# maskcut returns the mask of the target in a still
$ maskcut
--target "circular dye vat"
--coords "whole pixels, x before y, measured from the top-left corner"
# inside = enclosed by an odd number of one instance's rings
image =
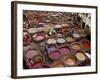
[[[49,68],[49,66],[40,61],[36,61],[32,63],[29,67],[30,69],[35,68]]]
[[[63,67],[65,66],[61,63],[57,63],[59,64],[55,64],[50,67]]]
[[[80,35],[76,33],[74,33],[73,36],[75,38],[80,38]]]
[[[30,66],[30,68],[42,68],[43,67],[42,64],[44,64],[40,61],[37,61],[33,62]]]
[[[65,43],[66,41],[66,40],[62,38],[58,38],[57,41],[57,42],[61,44],[61,43]]]
[[[82,47],[86,49],[90,48],[90,45],[89,41],[85,40],[83,40],[82,43]]]
[[[47,44],[56,44],[56,40],[52,38],[51,38],[47,40]]]
[[[49,52],[47,53],[50,53],[55,50],[56,50],[56,46],[54,45],[48,45],[47,51]]]
[[[67,24],[62,24],[63,27],[69,27],[71,25]]]
[[[38,41],[40,41],[44,39],[44,36],[37,36],[36,39]]]
[[[29,59],[35,57],[33,56],[39,55],[38,51],[36,50],[29,50],[25,55],[25,57]]]
[[[52,22],[50,20],[46,20],[47,23]]]
[[[62,25],[55,25],[55,28],[62,28]]]
[[[67,42],[73,42],[74,40],[74,38],[70,36],[69,36],[67,37],[66,38]]]
[[[79,43],[74,43],[71,45],[72,49],[76,50],[80,50],[81,48],[81,44]]]
[[[32,60],[37,61],[44,61],[44,60],[43,56],[39,55],[35,56],[32,58]]]
[[[37,35],[35,38],[33,35],[33,39],[36,41],[41,41],[45,39],[45,36],[41,35]]]
[[[70,53],[70,49],[67,47],[63,47],[59,49],[59,50],[62,55],[69,55]]]
[[[76,58],[73,56],[69,56],[71,57],[67,57],[64,61],[64,64],[67,65],[72,66],[76,65]]]
[[[59,64],[55,65],[55,67],[64,67],[64,65],[62,64]]]
[[[39,45],[42,47],[45,47],[46,46],[45,42],[41,42]]]
[[[49,54],[49,58],[52,60],[56,60],[60,58],[61,57],[61,53],[58,51],[53,51]]]
[[[23,51],[27,51],[32,47],[29,45],[25,46],[23,46]]]
[[[28,31],[31,35],[32,34],[36,32],[38,30],[35,28],[29,28]]]
[[[81,61],[85,61],[86,59],[86,57],[83,52],[77,52],[75,55],[78,60]]]
[[[60,33],[57,33],[56,36],[58,37],[62,37],[64,36]]]

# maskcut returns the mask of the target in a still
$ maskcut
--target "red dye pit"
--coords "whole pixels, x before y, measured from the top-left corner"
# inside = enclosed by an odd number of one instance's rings
[[[82,42],[83,48],[90,48],[90,46],[89,42],[85,41]]]

